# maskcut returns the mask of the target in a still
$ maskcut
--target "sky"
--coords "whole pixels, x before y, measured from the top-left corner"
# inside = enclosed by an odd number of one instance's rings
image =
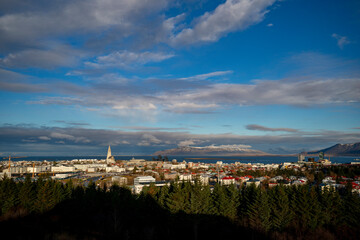
[[[337,143],[354,143],[360,140],[360,2],[356,0],[197,0],[56,0],[50,1],[0,0],[0,155],[53,156],[105,155],[109,144],[114,155],[147,155],[162,150],[185,146],[243,146],[273,154],[289,154],[329,147]]]

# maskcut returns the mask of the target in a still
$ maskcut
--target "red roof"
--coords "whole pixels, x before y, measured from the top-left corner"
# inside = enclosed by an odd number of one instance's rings
[[[228,180],[236,179],[230,176],[227,176],[221,179],[225,180],[223,179]]]

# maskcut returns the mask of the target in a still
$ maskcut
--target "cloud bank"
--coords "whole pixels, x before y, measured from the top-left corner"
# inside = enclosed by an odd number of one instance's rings
[[[195,145],[198,147],[217,147],[252,148],[271,153],[297,153],[296,149],[305,149],[309,150],[331,146],[336,143],[352,143],[360,141],[360,133],[352,132],[347,133],[335,131],[295,132],[289,132],[285,134],[273,136],[267,135],[251,136],[226,133],[220,134],[194,134],[189,132],[179,131],[127,131],[96,129],[70,127],[70,128],[48,127],[13,125],[8,124],[0,127],[0,151],[5,155],[9,153],[13,153],[30,155],[68,155],[71,153],[89,155],[101,155],[106,153],[107,145],[111,145],[114,152],[120,155],[147,154],[151,154],[157,151],[179,147]]]

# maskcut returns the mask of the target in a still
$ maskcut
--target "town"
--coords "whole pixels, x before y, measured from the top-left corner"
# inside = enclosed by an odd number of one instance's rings
[[[165,157],[159,156],[150,161],[144,159],[116,160],[111,154],[110,145],[106,159],[78,159],[59,161],[11,161],[11,156],[8,161],[2,161],[0,165],[0,178],[9,177],[21,182],[27,174],[35,180],[41,177],[49,178],[65,183],[71,180],[73,184],[87,186],[91,182],[102,188],[115,185],[129,187],[134,194],[140,194],[143,187],[152,185],[160,187],[165,185],[169,186],[171,182],[182,181],[207,185],[212,189],[216,183],[223,185],[234,185],[239,188],[253,184],[257,187],[270,188],[279,185],[287,186],[300,185],[317,185],[322,189],[340,189],[350,186],[353,192],[360,195],[360,162],[356,161],[345,164],[333,164],[321,154],[317,163],[311,156],[305,161],[305,156],[300,154],[297,162],[285,162],[281,164],[246,163],[228,163],[221,161],[214,163],[208,163],[185,161],[179,162],[175,159],[169,160]],[[350,175],[336,170],[354,168]]]

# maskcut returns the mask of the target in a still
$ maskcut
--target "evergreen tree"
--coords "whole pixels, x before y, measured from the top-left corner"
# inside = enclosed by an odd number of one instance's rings
[[[65,184],[64,191],[64,199],[71,199],[72,197],[72,192],[74,187],[73,184],[72,180],[71,179]]]
[[[188,201],[187,196],[188,193],[182,191],[182,188],[180,184],[178,183],[172,183],[170,187],[169,196],[166,203],[167,207],[171,212],[175,213],[180,211],[184,211],[186,209],[187,201]]]
[[[309,196],[309,200],[310,198],[309,205],[309,211],[310,215],[309,217],[308,226],[310,229],[314,229],[318,227],[319,225],[321,226],[323,221],[321,211],[322,211],[318,196],[318,189],[314,186],[310,189]]]
[[[360,197],[351,192],[352,189],[347,189],[347,190],[344,197],[342,207],[342,213],[343,217],[342,218],[347,225],[349,226],[356,227],[360,227]]]
[[[224,215],[224,209],[225,209],[227,205],[225,192],[224,192],[222,187],[220,184],[216,183],[213,190],[212,195],[212,206],[213,204],[212,210],[212,214],[217,215]]]
[[[265,231],[268,231],[271,227],[271,220],[270,222],[271,210],[270,205],[268,200],[268,196],[265,190],[261,191],[259,188],[255,193],[253,202],[249,204],[248,211],[249,223],[252,228],[257,229],[261,229]]]
[[[20,205],[26,209],[28,210],[26,211],[32,212],[34,209],[34,205],[36,198],[36,196],[35,185],[32,183],[30,175],[27,175],[25,179],[24,183],[21,187],[19,194]]]
[[[51,181],[44,181],[44,183],[40,188],[37,193],[37,198],[35,204],[36,209],[37,211],[42,213],[49,210],[55,206],[56,202],[54,201],[53,192],[53,185]]]
[[[225,216],[231,219],[235,219],[237,215],[237,211],[240,203],[239,198],[239,192],[236,187],[235,185],[229,185],[231,186],[223,187],[225,191],[226,197],[226,207],[223,211]]]
[[[16,207],[19,203],[18,193],[17,184],[11,179],[6,178],[3,182],[2,190],[4,194],[5,197],[2,206],[2,214],[3,214]]]
[[[161,187],[159,191],[157,193],[156,197],[157,201],[161,207],[165,208],[167,207],[166,205],[166,201],[168,197],[169,192],[169,188],[166,184],[165,186]]]
[[[290,206],[288,197],[285,191],[284,186],[276,186],[273,190],[271,208],[272,206],[272,227],[276,230],[282,231],[283,230],[288,226],[292,219],[292,215],[288,213],[290,213]]]
[[[54,182],[52,183],[53,187],[52,192],[53,190],[52,198],[53,196],[53,201],[57,204],[65,200],[65,191],[63,187],[62,183],[58,182]]]
[[[240,192],[240,205],[238,209],[238,215],[240,219],[243,219],[243,221],[247,222],[249,215],[250,205],[255,201],[257,193],[256,192],[257,190],[255,185],[253,184],[251,184],[247,186],[243,186]]]
[[[291,205],[294,207],[294,211],[296,215],[296,226],[300,227],[300,229],[305,229],[310,225],[311,215],[312,217],[311,210],[311,206],[310,208],[311,202],[311,197],[310,199],[309,189],[308,185],[304,185],[302,186],[298,186],[294,188],[295,191],[293,197],[295,198],[294,205]]]
[[[210,190],[208,186],[204,186],[200,184],[196,183],[192,188],[190,194],[190,212],[193,214],[207,214],[210,212],[211,204],[211,195]]]

